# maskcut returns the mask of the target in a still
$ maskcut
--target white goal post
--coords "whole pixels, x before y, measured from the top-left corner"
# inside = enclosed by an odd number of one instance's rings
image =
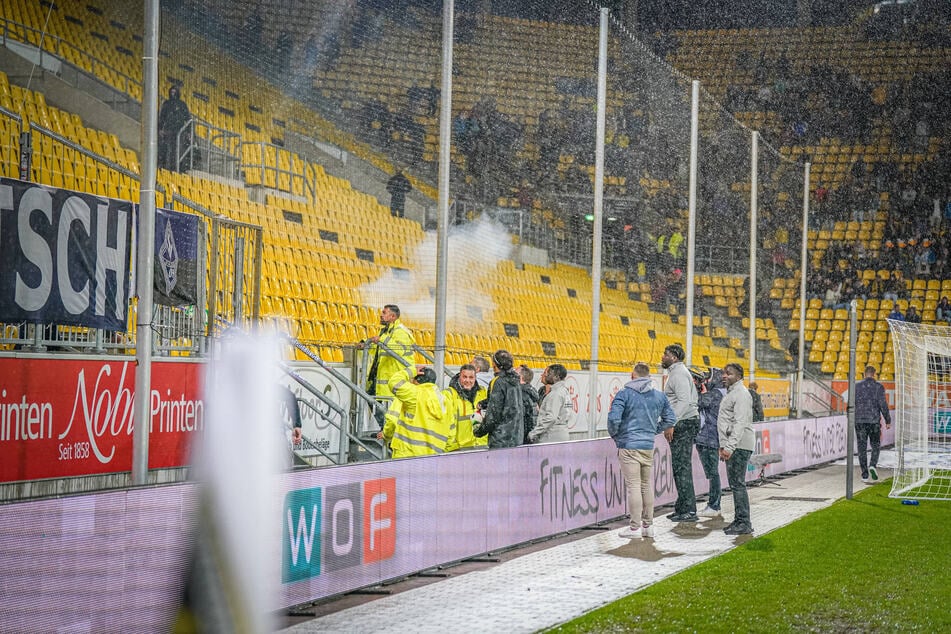
[[[889,320],[895,361],[895,439],[896,465],[890,496],[919,499],[951,500],[951,327]]]

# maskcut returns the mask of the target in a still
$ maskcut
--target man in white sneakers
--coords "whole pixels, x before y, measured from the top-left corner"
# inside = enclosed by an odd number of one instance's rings
[[[881,422],[884,418],[886,429],[890,428],[891,419],[884,388],[875,378],[877,369],[869,364],[865,369],[865,379],[855,385],[855,411],[854,422],[862,482],[869,483],[878,480],[877,465],[880,451],[881,433]],[[869,443],[871,447],[871,456],[867,454]]]
[[[751,522],[749,497],[746,485],[747,465],[755,447],[755,434],[753,428],[752,399],[743,381],[743,369],[739,364],[729,363],[724,367],[722,380],[727,389],[727,393],[721,402],[717,420],[720,446],[719,453],[721,460],[726,462],[728,481],[734,499],[734,521],[723,530],[728,535],[741,535],[754,533]]]
[[[630,515],[630,526],[619,533],[620,537],[630,539],[654,536],[653,513],[654,501],[652,467],[655,436],[674,427],[676,420],[674,411],[664,393],[654,388],[650,376],[650,368],[646,363],[640,362],[633,367],[632,379],[614,398],[608,416],[608,430],[618,449],[618,456],[627,491],[627,504]]]

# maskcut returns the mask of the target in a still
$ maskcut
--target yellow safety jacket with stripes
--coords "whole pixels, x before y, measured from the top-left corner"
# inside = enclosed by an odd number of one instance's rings
[[[384,437],[389,440],[393,458],[429,455],[445,453],[452,429],[451,417],[447,412],[446,398],[435,384],[427,383],[417,385],[411,381],[408,368],[404,368],[391,377],[391,386],[395,399],[388,412],[384,428]],[[394,416],[396,408],[400,410],[399,416]]]
[[[460,449],[487,445],[488,437],[478,438],[474,436],[473,429],[472,416],[476,411],[475,404],[466,399],[455,389],[451,387],[443,391],[446,401],[448,414],[453,422],[453,426],[447,446],[447,451],[454,451]],[[476,404],[488,396],[485,388],[480,387],[475,398]]]
[[[403,369],[404,365],[385,351],[382,347],[376,344],[371,344],[368,350],[371,364],[376,364],[375,385],[368,385],[368,389],[378,397],[388,398],[393,396],[391,385],[394,374]],[[382,329],[379,335],[379,341],[395,354],[402,358],[411,368],[415,368],[414,339],[410,330],[398,319]]]

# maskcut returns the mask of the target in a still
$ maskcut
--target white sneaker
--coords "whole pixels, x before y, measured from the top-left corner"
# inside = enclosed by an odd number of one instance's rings
[[[638,539],[642,537],[642,532],[641,528],[634,529],[630,527],[623,529],[619,532],[618,537],[625,539]]]
[[[869,472],[871,479],[871,480],[876,481],[878,480],[878,476],[877,471],[875,466],[870,466],[869,468]]]
[[[721,517],[721,510],[713,509],[709,506],[706,507],[697,513],[699,517],[708,518],[712,518]]]
[[[653,525],[649,526],[646,525],[642,527],[641,531],[644,538],[653,538],[655,534]]]
[[[861,481],[866,484],[871,484],[872,482],[872,480],[871,479],[867,477],[863,477],[862,479],[861,477]]]

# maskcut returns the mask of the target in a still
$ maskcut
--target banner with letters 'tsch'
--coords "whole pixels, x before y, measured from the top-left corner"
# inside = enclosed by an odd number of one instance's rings
[[[135,365],[133,360],[73,360],[42,358],[0,358],[0,482],[7,482],[131,471],[133,447],[133,405]],[[201,380],[204,364],[178,361],[157,361],[153,364],[150,402],[151,426],[149,445],[149,469],[175,467],[188,465],[191,438],[202,430],[204,422],[204,406]]]
[[[127,321],[133,204],[22,181],[0,178],[0,322],[52,323],[99,328],[112,331],[126,331]]]

